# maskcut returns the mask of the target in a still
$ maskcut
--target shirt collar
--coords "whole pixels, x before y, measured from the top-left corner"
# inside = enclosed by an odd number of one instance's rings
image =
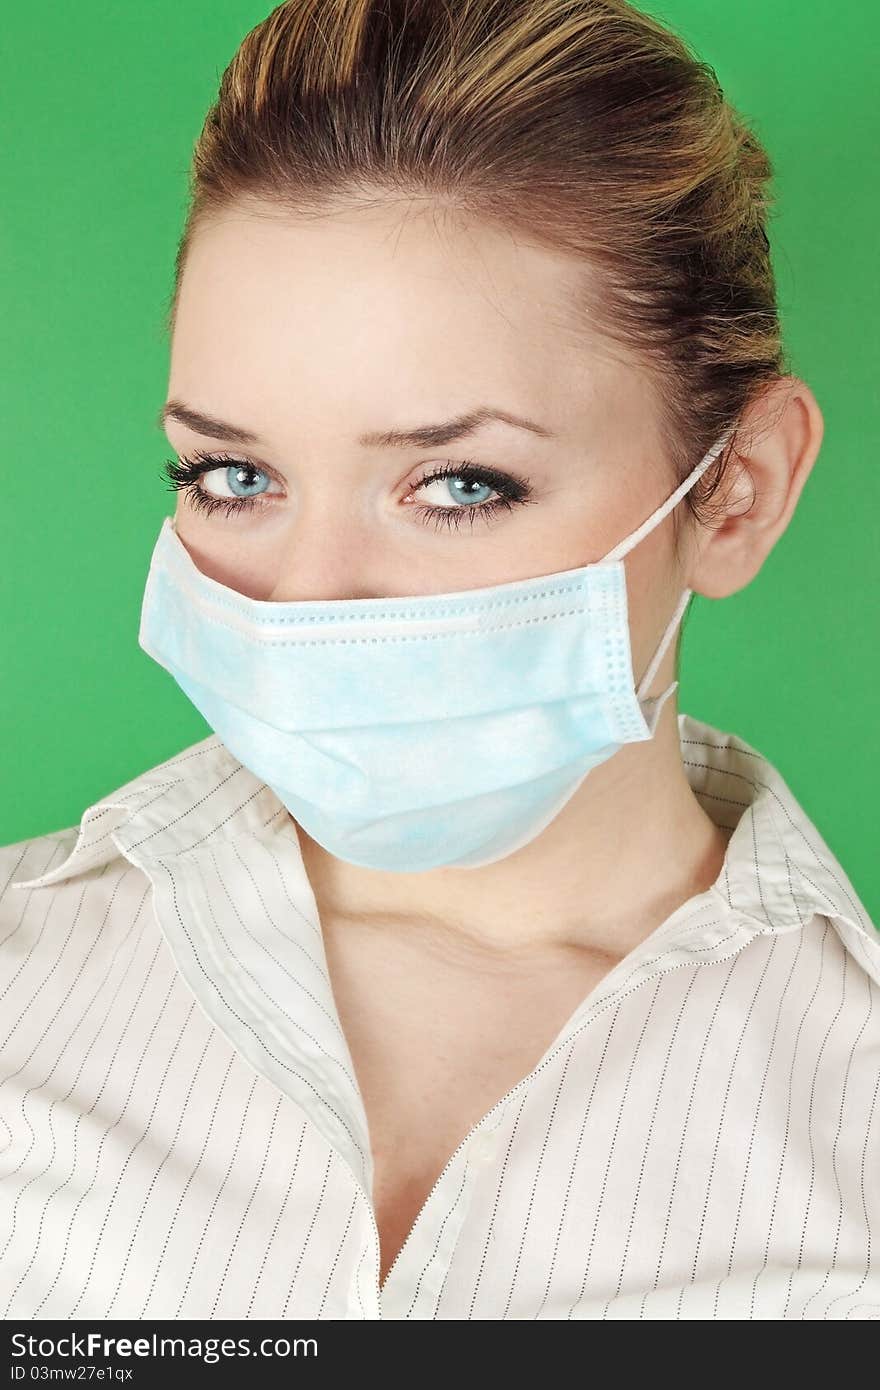
[[[690,784],[704,809],[719,826],[732,828],[722,870],[715,886],[732,908],[761,924],[764,931],[787,931],[803,927],[816,913],[849,925],[856,931],[876,940],[876,930],[844,870],[784,780],[768,759],[743,739],[682,713],[678,718],[683,765]]]
[[[715,887],[730,909],[758,924],[763,932],[796,930],[817,913],[849,923],[855,930],[876,937],[876,931],[844,871],[771,762],[741,738],[679,712],[677,717],[684,769],[694,793],[713,821],[730,833],[724,863]],[[38,889],[105,865],[120,855],[134,862],[194,854],[209,844],[213,850],[245,833],[261,837],[281,833],[297,846],[296,832],[279,797],[229,752],[214,734],[119,787],[83,810],[74,847],[63,862],[33,879],[14,881],[14,886]],[[218,821],[218,805],[225,809]]]

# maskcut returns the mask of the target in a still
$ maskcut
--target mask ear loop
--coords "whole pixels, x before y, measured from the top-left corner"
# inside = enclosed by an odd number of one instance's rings
[[[692,592],[689,588],[685,588],[675,611],[666,628],[654,655],[636,689],[636,695],[640,702],[645,698],[644,692],[650,685],[660,665],[674,633],[681,619]],[[677,687],[679,683],[676,679],[657,697],[651,713],[652,717],[650,726],[653,733],[657,718],[665,701]]]
[[[677,504],[721,453],[735,432],[733,426],[716,443],[668,498],[633,532],[610,551],[600,563],[621,559],[633,549]],[[636,689],[637,698],[641,702],[660,665],[693,591],[686,586],[653,656]],[[676,680],[670,684],[664,692],[656,698],[651,712],[650,731],[652,735],[664,702],[680,683]]]
[[[633,532],[605,555],[600,563],[604,563],[622,558],[641,541],[695,484],[698,479],[723,451],[733,434],[732,427],[708,452],[670,496],[652,512],[646,520]]]

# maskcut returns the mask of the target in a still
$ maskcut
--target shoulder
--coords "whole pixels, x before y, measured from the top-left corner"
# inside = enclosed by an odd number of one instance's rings
[[[199,780],[207,775],[223,776],[237,763],[213,735],[148,768],[83,808],[78,823],[0,846],[0,916],[20,907],[26,889],[55,887],[73,877],[97,870],[105,870],[125,854],[116,832],[153,806],[157,806],[157,817],[173,816],[172,802],[178,811],[189,797],[197,797]],[[176,790],[176,802],[166,794]]]
[[[161,859],[168,861],[249,834],[257,834],[287,814],[273,791],[240,764],[214,734],[136,775],[83,809],[78,824],[0,846],[0,925],[18,921],[25,903],[35,894],[45,906],[50,892],[61,895],[64,888],[100,879],[104,887],[113,879]],[[7,933],[0,928],[0,944]]]
[[[68,989],[80,1001],[136,937],[144,946],[156,932],[150,907],[151,882],[132,847],[164,831],[173,838],[176,827],[185,826],[188,812],[200,801],[205,787],[228,776],[237,763],[214,735],[137,774],[83,809],[78,823],[0,846],[0,974],[6,985],[6,1002],[22,1026],[29,1010],[58,1006]]]
[[[77,824],[69,827],[0,846],[0,915],[4,906],[14,895],[8,890],[19,882],[44,873],[67,858],[75,845],[79,830]]]

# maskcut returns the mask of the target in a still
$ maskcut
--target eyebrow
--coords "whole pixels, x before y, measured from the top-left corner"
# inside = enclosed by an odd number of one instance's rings
[[[447,421],[424,425],[405,430],[393,429],[362,434],[357,441],[362,447],[399,448],[426,448],[442,446],[467,437],[489,422],[496,420],[515,428],[525,430],[545,438],[555,438],[553,432],[536,422],[508,411],[487,406],[480,407]],[[168,420],[172,419],[203,435],[229,442],[260,444],[259,438],[252,432],[202,413],[172,398],[162,406],[156,424],[161,430]]]

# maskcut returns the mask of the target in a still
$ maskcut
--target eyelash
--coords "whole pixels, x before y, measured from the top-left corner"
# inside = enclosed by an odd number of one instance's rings
[[[438,479],[452,477],[489,486],[500,495],[493,501],[472,506],[444,507],[414,505],[415,512],[437,529],[444,524],[449,528],[458,528],[467,513],[471,524],[476,516],[487,519],[502,510],[510,511],[515,507],[532,501],[529,480],[517,478],[467,460],[459,462],[448,461],[418,482],[417,488],[421,488]],[[227,517],[270,504],[258,496],[251,498],[214,498],[198,485],[199,478],[220,468],[233,466],[259,473],[265,471],[248,462],[197,450],[192,457],[165,461],[163,476],[169,480],[171,490],[183,491],[194,507],[212,516],[220,508]]]

